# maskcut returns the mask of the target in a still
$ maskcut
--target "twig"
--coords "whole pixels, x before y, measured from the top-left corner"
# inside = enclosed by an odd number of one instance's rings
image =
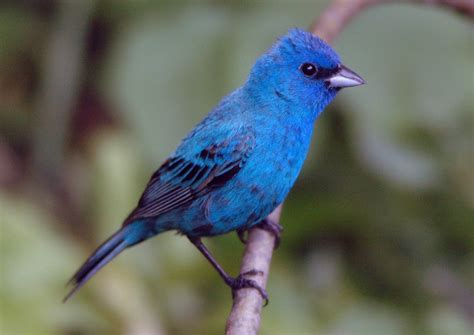
[[[334,0],[311,26],[310,31],[324,39],[328,42],[332,42],[342,31],[354,17],[364,10],[375,5],[390,3],[409,3],[444,7],[455,11],[469,18],[474,20],[474,0]],[[260,317],[263,300],[259,293],[253,289],[243,289],[236,292],[231,312],[226,322],[226,335],[257,335],[260,325]],[[249,235],[242,262],[240,273],[244,273],[253,269],[263,272],[263,276],[248,276],[262,286],[266,286],[275,239],[273,235],[258,228],[250,229]],[[274,222],[279,222],[281,210],[281,205],[268,217]]]
[[[362,11],[376,5],[395,3],[401,4],[402,3],[422,5],[429,5],[443,7],[453,10],[472,19],[474,18],[474,0],[334,0],[329,6],[311,26],[310,31],[319,36],[328,42],[333,41],[350,22],[354,18]]]
[[[262,304],[262,297],[258,291],[254,289],[241,289],[236,292],[231,313],[227,321],[226,330],[226,334],[257,334],[259,329]],[[248,276],[248,278],[255,280],[261,287],[265,287],[269,272],[270,264],[275,243],[275,237],[267,231],[256,228],[250,231],[248,237],[241,266],[240,273],[245,273],[251,270],[261,271],[262,275],[258,275]],[[280,222],[281,204],[269,215],[269,219],[275,222]]]

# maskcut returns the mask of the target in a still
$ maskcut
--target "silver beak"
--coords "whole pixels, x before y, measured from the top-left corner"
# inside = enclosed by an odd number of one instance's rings
[[[353,71],[343,65],[341,65],[338,71],[333,75],[326,80],[326,84],[330,87],[335,88],[341,88],[357,86],[365,84],[364,79]]]

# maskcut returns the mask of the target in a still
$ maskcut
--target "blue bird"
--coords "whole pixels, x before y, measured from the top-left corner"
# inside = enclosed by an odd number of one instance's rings
[[[228,275],[213,257],[201,241],[201,237],[214,236],[237,230],[241,239],[245,231],[256,225],[275,233],[278,240],[281,226],[265,219],[285,198],[295,182],[307,154],[316,118],[333,99],[341,88],[365,84],[364,80],[342,64],[337,53],[320,38],[300,29],[292,29],[278,40],[269,50],[257,59],[245,84],[228,95],[184,138],[179,146],[152,176],[136,207],[125,220],[121,228],[100,246],[75,273],[70,282],[73,286],[65,301],[70,297],[104,266],[124,250],[165,231],[174,230],[186,236],[210,262],[233,291],[245,287],[256,288],[266,300],[267,293],[253,281],[239,276],[235,278]]]

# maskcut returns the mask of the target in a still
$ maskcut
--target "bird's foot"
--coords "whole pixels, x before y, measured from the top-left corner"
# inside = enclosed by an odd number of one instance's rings
[[[245,288],[253,288],[257,290],[260,294],[264,301],[264,306],[268,305],[269,301],[268,295],[265,289],[258,285],[256,281],[249,279],[245,278],[246,275],[263,275],[263,271],[251,270],[241,274],[235,278],[229,277],[225,279],[226,284],[230,286],[232,290],[232,296],[235,300],[235,292],[240,289]]]
[[[279,247],[281,239],[281,232],[283,231],[283,227],[279,224],[267,218],[266,218],[256,225],[254,226],[256,227],[267,231],[271,233],[275,236],[275,240],[274,249],[276,249]],[[248,240],[248,230],[246,229],[238,229],[237,232],[238,237],[240,241],[244,244],[246,244]]]
[[[266,218],[258,224],[257,223],[256,227],[267,231],[273,234],[275,237],[274,249],[276,249],[279,247],[281,239],[281,232],[283,231],[283,227],[278,223]]]

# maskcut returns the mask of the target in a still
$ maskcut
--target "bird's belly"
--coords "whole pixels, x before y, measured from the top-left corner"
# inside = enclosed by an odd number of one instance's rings
[[[232,182],[200,199],[192,203],[189,207],[177,210],[164,216],[159,217],[156,224],[161,225],[163,221],[172,222],[169,229],[175,229],[188,236],[211,236],[223,234],[239,229],[246,229],[259,222],[265,218],[284,198],[273,187],[266,187],[261,183],[250,183],[244,179],[236,178]]]
[[[221,189],[216,192],[211,194],[202,207],[206,221],[212,225],[211,235],[223,234],[238,229],[246,229],[259,222],[271,213],[279,204],[283,202],[294,183],[301,167],[302,163],[295,161],[289,163],[288,158],[283,156],[278,160],[261,156],[259,160],[254,162],[249,162],[242,171],[238,174],[234,180]]]
[[[255,186],[241,185],[237,185],[233,191],[226,193],[220,192],[212,195],[207,201],[204,214],[207,222],[211,223],[213,228],[211,232],[212,235],[223,234],[235,230],[248,228],[262,220],[278,205],[271,193],[260,189]]]

